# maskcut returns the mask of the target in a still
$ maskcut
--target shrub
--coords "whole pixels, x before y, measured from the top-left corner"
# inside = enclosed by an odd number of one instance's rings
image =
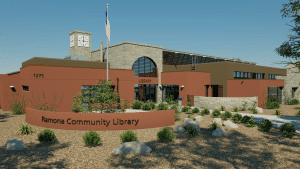
[[[41,143],[44,142],[53,142],[53,141],[57,140],[55,135],[54,131],[51,131],[50,129],[46,129],[42,131],[38,134],[38,139]]]
[[[268,98],[267,103],[266,101],[266,105],[267,109],[276,109],[280,108],[280,105],[275,98]]]
[[[141,109],[141,108],[143,104],[141,101],[135,100],[131,105],[132,108],[135,109]]]
[[[234,108],[234,112],[238,112],[238,108],[235,106]]]
[[[231,118],[232,116],[232,115],[229,111],[225,111],[224,116],[227,118]]]
[[[213,116],[216,117],[220,116],[221,114],[219,110],[215,109],[212,113]]]
[[[140,107],[142,108],[140,109],[147,110],[151,110],[152,107],[151,107],[150,103],[146,103]]]
[[[273,126],[272,122],[267,119],[263,120],[259,125],[259,131],[267,132],[270,131],[271,128],[273,128]]]
[[[23,134],[27,135],[32,133],[33,132],[32,128],[27,125],[23,125],[22,123],[22,126],[19,130],[20,133],[18,134]]]
[[[169,105],[173,105],[173,101],[169,101],[168,103]]]
[[[150,103],[151,109],[155,109],[156,108],[155,103],[151,102]]]
[[[250,117],[246,115],[247,116],[242,117],[241,122],[246,124],[246,123],[252,118]]]
[[[205,108],[201,111],[202,116],[203,115],[207,115],[211,113],[210,112],[209,109]]]
[[[284,124],[280,127],[280,130],[286,137],[291,138],[292,138],[293,134],[294,136],[295,130],[294,125],[286,123]]]
[[[192,113],[199,113],[200,112],[198,108],[193,108],[192,111]]]
[[[127,142],[138,141],[138,138],[135,136],[138,134],[134,134],[134,132],[130,130],[125,131],[122,135],[121,133],[120,140],[121,138],[121,143]]]
[[[289,103],[289,105],[294,105],[299,104],[299,101],[296,99],[292,99]]]
[[[221,111],[225,111],[225,107],[223,106],[221,106]]]
[[[296,115],[300,116],[300,109],[296,114]]]
[[[251,128],[255,127],[256,123],[255,125],[255,120],[254,119],[250,119],[247,123],[247,127]]]
[[[157,107],[158,110],[168,110],[168,106],[166,104],[162,103],[160,103]]]
[[[242,115],[241,115],[237,113],[233,115],[232,120],[234,120],[235,123],[242,120]]]
[[[253,108],[255,109],[252,110],[253,114],[257,114],[258,113],[257,109]]]
[[[169,109],[174,110],[179,110],[176,108],[178,107],[174,105]]]
[[[86,144],[86,145],[90,145],[90,144],[94,145],[98,144],[102,141],[100,137],[99,138],[100,134],[92,130],[93,131],[90,131],[83,136],[84,141],[82,142]]]
[[[175,106],[179,106],[179,104],[177,103],[175,103]]]
[[[170,129],[164,128],[162,130],[157,133],[158,139],[162,141],[168,142],[169,141],[173,141],[175,138],[176,137]]]
[[[280,109],[279,111],[278,109],[276,110],[274,115],[281,115]]]
[[[220,115],[223,120],[227,120],[227,116],[226,118],[225,113],[223,113]]]
[[[187,135],[192,137],[196,135],[200,135],[200,134],[193,126],[189,126],[188,130],[186,131]]]
[[[216,129],[221,127],[215,122],[214,121],[210,128],[210,130],[214,131]]]
[[[185,106],[182,108],[182,112],[188,112],[188,110],[189,110],[187,106]]]
[[[189,101],[188,100],[187,106],[192,106],[191,102]]]
[[[180,120],[179,115],[180,114],[175,114],[175,122]]]

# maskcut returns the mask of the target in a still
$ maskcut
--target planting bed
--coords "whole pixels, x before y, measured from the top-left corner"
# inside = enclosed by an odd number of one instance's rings
[[[0,109],[0,117],[1,121],[0,126],[2,130],[0,141],[1,146],[0,151],[0,168],[101,168],[105,169],[112,168],[181,168],[299,168],[300,136],[296,133],[293,137],[297,140],[287,138],[277,129],[271,129],[268,133],[258,132],[258,126],[251,128],[246,127],[243,123],[238,124],[238,128],[229,128],[222,126],[229,135],[221,137],[213,137],[212,133],[209,129],[209,124],[213,119],[211,115],[203,115],[203,122],[199,122],[201,130],[199,135],[195,137],[190,137],[183,133],[174,133],[176,137],[174,141],[167,143],[157,140],[157,133],[164,127],[132,130],[137,135],[138,139],[142,141],[147,145],[152,148],[152,152],[145,154],[135,154],[115,155],[111,152],[121,145],[120,140],[120,135],[125,131],[119,130],[95,131],[100,134],[102,141],[99,145],[93,146],[86,146],[83,142],[83,136],[88,131],[56,129],[50,129],[55,132],[58,141],[50,145],[39,143],[37,133],[48,128],[30,125],[34,131],[31,135],[23,135],[15,136],[22,123],[27,125],[24,113],[21,115],[11,115],[11,111],[4,112]],[[22,151],[8,151],[4,149],[5,141],[16,137],[21,138],[28,148]],[[182,125],[182,119],[187,118],[188,113],[180,113],[181,120],[172,125],[167,127],[172,130],[178,125]],[[193,114],[190,118],[195,118],[198,114]]]

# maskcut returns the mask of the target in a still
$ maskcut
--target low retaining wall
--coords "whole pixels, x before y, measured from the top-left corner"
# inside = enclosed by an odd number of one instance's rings
[[[245,102],[247,103],[246,107],[248,110],[248,108],[253,106],[254,102],[257,102],[255,106],[257,106],[258,101],[258,97],[257,96],[251,97],[208,97],[198,96],[194,96],[194,107],[201,108],[201,109],[205,108],[212,109],[220,109],[222,104],[227,109],[232,109],[236,106],[237,107],[242,107]]]
[[[38,126],[49,128],[61,129],[74,130],[122,130],[151,128],[175,125],[175,110],[155,111],[151,112],[129,113],[81,113],[61,112],[57,112],[45,111],[28,108],[26,108],[26,113],[25,115],[27,123]]]

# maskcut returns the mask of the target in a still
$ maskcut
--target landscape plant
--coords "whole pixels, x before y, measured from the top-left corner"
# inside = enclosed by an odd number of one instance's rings
[[[273,125],[271,121],[267,119],[263,120],[259,125],[259,131],[266,132],[270,131],[271,128],[272,130],[273,126]]]
[[[32,132],[34,132],[31,127],[27,126],[29,125],[23,125],[22,123],[22,126],[19,130],[20,133],[16,133],[21,135],[24,134],[25,135],[32,134]]]
[[[138,141],[138,138],[136,137],[137,133],[136,135],[133,131],[130,130],[129,130],[125,131],[125,132],[121,134],[120,139],[121,139],[121,143],[130,142],[134,141]]]
[[[100,134],[92,130],[93,131],[90,131],[83,136],[84,141],[82,142],[85,143],[87,145],[92,145],[90,144],[94,145],[98,144],[102,141],[100,137]]]
[[[165,104],[161,102],[157,107],[157,110],[168,110],[168,106]]]
[[[151,107],[150,103],[147,103],[143,104],[141,108],[144,110],[151,110],[152,107]]]
[[[184,112],[188,112],[189,108],[186,106],[184,106],[181,111]]]
[[[221,114],[219,110],[215,109],[212,113],[213,117],[219,117]]]
[[[201,111],[197,108],[193,108],[192,111],[192,113],[199,113]]]
[[[227,111],[225,111],[224,116],[227,118],[231,118],[232,116],[231,112]]]
[[[156,105],[155,107],[155,103],[151,102],[150,103],[151,109],[155,109]]]
[[[286,137],[291,138],[292,138],[292,137],[294,134],[296,130],[295,131],[294,125],[286,123],[284,124],[280,127],[280,130]]]
[[[41,143],[44,142],[54,142],[56,139],[57,141],[54,131],[52,131],[49,129],[45,129],[39,133],[38,134],[38,139]]]
[[[25,113],[25,108],[24,93],[23,96],[22,101],[16,100],[14,98],[15,96],[19,96],[19,93],[14,94],[16,95],[12,94],[12,96],[14,101],[13,104],[10,100],[9,102],[11,105],[9,107],[12,111],[12,114],[15,115],[21,114]],[[5,93],[8,99],[8,96],[6,92]],[[9,106],[5,106],[7,107]]]
[[[173,133],[173,131],[164,127],[162,130],[157,133],[157,135],[158,139],[165,142],[174,141],[174,140],[176,137]]]
[[[222,106],[221,104],[221,109],[219,110],[224,111],[225,111],[225,106]]]
[[[131,105],[132,108],[135,109],[141,109],[141,108],[143,104],[141,101],[137,100],[135,100]]]
[[[169,102],[174,100],[174,96],[172,95],[167,95],[166,100],[167,103],[169,103]],[[172,102],[172,104],[173,104],[173,103]]]
[[[277,109],[278,110],[276,110],[274,115],[281,115],[281,111]]]
[[[219,126],[216,122],[213,122],[210,127],[210,130],[213,131],[217,129],[218,128],[220,128],[220,124]]]
[[[248,121],[252,118],[246,115],[243,117],[242,116],[241,122],[247,124],[248,122]]]
[[[296,116],[300,116],[300,109],[296,114]]]
[[[299,104],[299,101],[296,99],[292,99],[289,103],[289,105],[295,105]]]
[[[193,137],[197,135],[201,135],[200,134],[193,126],[189,126],[188,130],[186,132],[187,135]]]
[[[210,113],[209,109],[205,108],[201,111],[201,115],[206,115],[210,114]]]
[[[30,99],[29,101],[31,102],[35,109],[46,111],[57,111],[53,109],[55,108],[53,107],[57,106],[53,103],[49,105],[51,106],[50,107],[45,105],[47,105],[47,103],[45,101],[45,94],[43,90],[43,95],[42,95],[44,100],[44,104],[42,104],[41,106],[40,101],[38,105],[33,105],[33,103]],[[56,98],[57,94],[56,96],[54,91],[53,98],[53,99],[55,103]],[[35,100],[32,94],[31,95],[34,100]],[[40,100],[38,96],[37,95],[38,100]],[[62,95],[61,102],[63,97]],[[57,108],[59,107],[58,105]]]
[[[235,106],[234,108],[234,112],[238,112],[238,107]]]
[[[247,127],[250,128],[251,128],[255,127],[256,123],[255,125],[255,120],[254,119],[250,119],[247,123]]]
[[[241,115],[238,113],[237,113],[233,115],[232,120],[235,122],[233,123],[237,123],[241,121],[242,119],[242,115]]]

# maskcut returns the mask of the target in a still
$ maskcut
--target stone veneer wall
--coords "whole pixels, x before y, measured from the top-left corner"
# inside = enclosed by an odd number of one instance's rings
[[[292,64],[288,64],[287,67],[287,76],[277,76],[276,79],[283,79],[284,81],[284,87],[282,91],[282,101],[285,105],[287,98],[294,99],[298,99],[300,102],[300,73],[299,69],[295,67],[296,66]],[[292,98],[292,87],[298,87],[294,94],[294,98]]]
[[[245,102],[247,103],[246,108],[252,107],[254,104],[254,102],[256,102],[255,107],[256,107],[258,102],[258,98],[257,96],[251,97],[210,97],[198,96],[194,96],[194,107],[196,107],[200,109],[206,108],[211,109],[220,109],[222,104],[227,109],[232,109],[236,106],[238,107],[242,107]]]

